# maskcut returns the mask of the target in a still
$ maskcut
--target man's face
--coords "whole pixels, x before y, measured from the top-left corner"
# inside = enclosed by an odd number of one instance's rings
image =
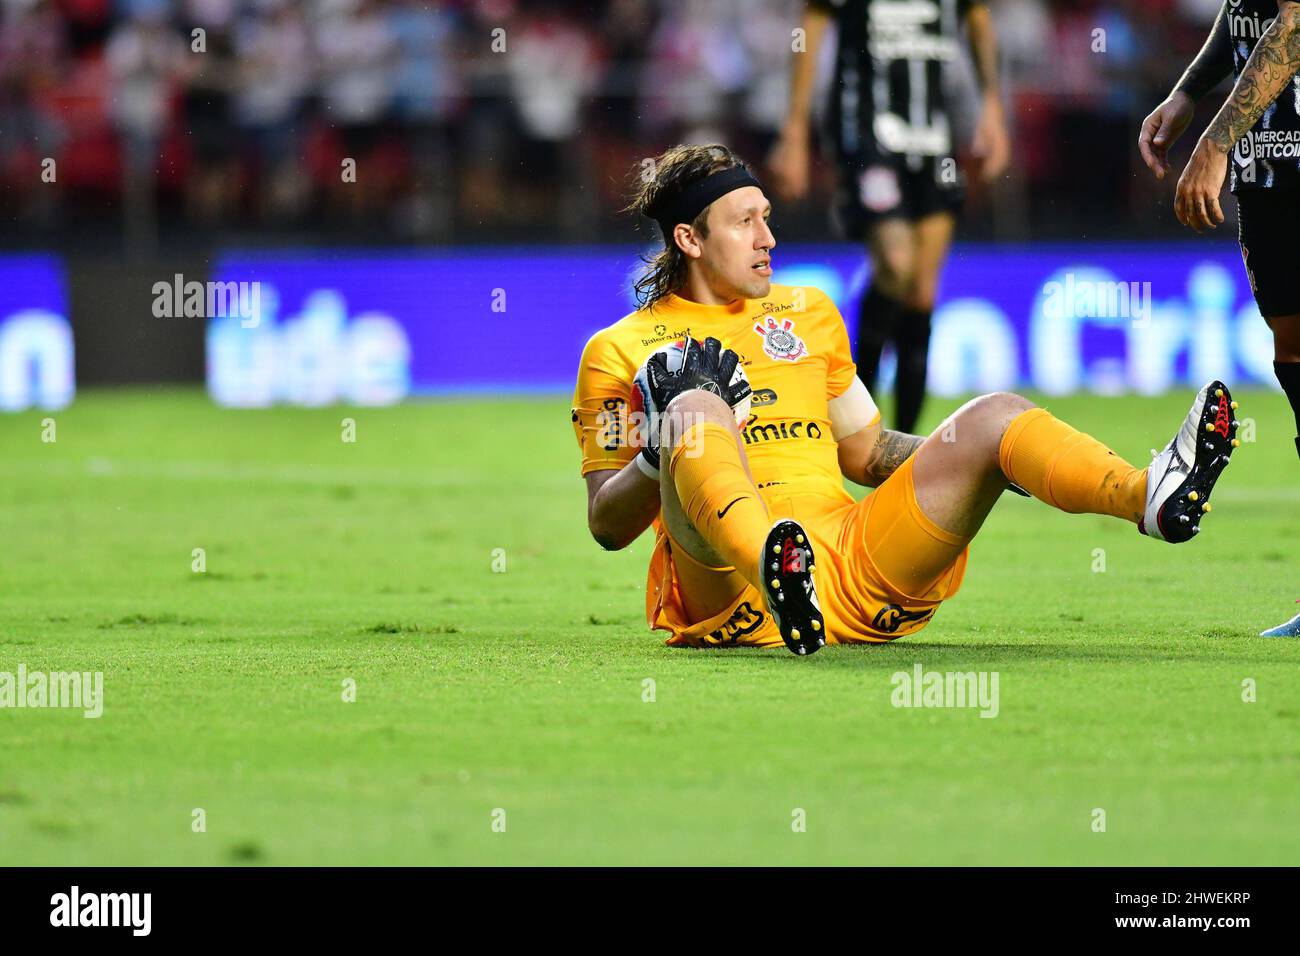
[[[753,299],[768,296],[771,285],[771,250],[777,245],[768,224],[771,206],[759,187],[745,186],[721,197],[710,206],[707,220],[708,238],[697,237],[701,255],[698,260],[703,276],[714,294],[723,301],[745,298]]]

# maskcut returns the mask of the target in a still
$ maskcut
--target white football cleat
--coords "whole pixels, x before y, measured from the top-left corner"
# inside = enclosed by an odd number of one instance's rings
[[[1147,499],[1145,513],[1138,526],[1141,533],[1173,543],[1186,541],[1198,533],[1201,517],[1210,511],[1209,497],[1217,479],[1228,463],[1233,449],[1240,444],[1236,437],[1238,423],[1235,416],[1236,405],[1226,385],[1216,380],[1201,389],[1177,434],[1154,459],[1147,472]]]

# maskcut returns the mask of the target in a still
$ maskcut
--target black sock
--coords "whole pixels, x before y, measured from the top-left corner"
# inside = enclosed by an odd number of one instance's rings
[[[863,298],[860,307],[855,361],[858,375],[870,392],[875,390],[882,350],[885,343],[893,338],[903,307],[901,303],[883,293],[873,284]]]
[[[927,364],[930,334],[931,310],[919,310],[907,308],[902,311],[900,323],[895,339],[898,351],[898,367],[895,392],[897,405],[896,412],[896,426],[898,430],[907,433],[914,433],[924,399],[927,373]]]
[[[1300,362],[1278,362],[1273,363],[1276,376],[1289,400],[1295,417],[1297,432],[1296,444],[1298,453],[1300,453]]]

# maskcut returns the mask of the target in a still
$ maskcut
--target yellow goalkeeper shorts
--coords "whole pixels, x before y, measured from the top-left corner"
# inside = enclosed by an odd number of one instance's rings
[[[813,546],[816,568],[814,578],[829,643],[882,643],[918,631],[930,621],[941,602],[957,593],[964,576],[970,539],[941,530],[918,508],[910,458],[875,491],[857,503],[818,495],[764,496],[774,519],[791,518],[802,524]],[[667,644],[677,646],[775,646],[783,642],[761,594],[731,567],[708,567],[689,556],[661,525],[650,564],[647,586],[647,619],[651,628],[670,631]],[[687,604],[696,609],[696,615],[686,613]]]

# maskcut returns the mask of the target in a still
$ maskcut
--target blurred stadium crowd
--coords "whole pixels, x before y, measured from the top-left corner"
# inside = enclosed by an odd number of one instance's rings
[[[593,241],[628,238],[628,222],[619,216],[623,182],[637,161],[676,141],[724,141],[761,163],[784,113],[791,30],[798,25],[801,0],[10,0],[4,0],[0,41],[0,209],[8,245],[42,236],[67,241],[124,228],[129,242],[235,233],[271,237],[301,234],[342,241]],[[1207,32],[1220,0],[993,0],[1015,149],[1009,178],[988,195],[973,194],[965,236],[1148,236],[1177,231],[1172,215],[1151,214],[1158,193],[1139,177],[1135,140],[1141,117],[1162,99]],[[825,164],[814,196],[777,217],[782,238],[825,238],[832,170]],[[957,127],[970,120],[975,84],[963,63],[954,76]],[[357,160],[356,182],[345,182],[340,171],[346,157]],[[54,184],[41,176],[53,158]]]

